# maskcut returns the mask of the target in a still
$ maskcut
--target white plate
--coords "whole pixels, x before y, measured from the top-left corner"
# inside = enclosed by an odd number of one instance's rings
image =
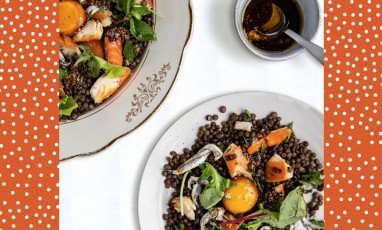
[[[150,42],[141,63],[120,89],[99,107],[82,116],[77,120],[60,124],[60,160],[70,159],[76,156],[85,156],[94,154],[104,150],[120,138],[134,131],[152,116],[166,98],[172,87],[175,81],[180,68],[185,49],[191,36],[192,26],[192,14],[191,5],[189,0],[159,0],[154,2],[155,10],[158,15],[155,20],[155,31],[157,35],[157,41]]]
[[[142,230],[164,229],[165,223],[162,218],[162,214],[167,213],[167,205],[172,193],[172,189],[165,189],[163,182],[165,178],[161,175],[163,165],[167,163],[166,158],[172,150],[180,152],[185,148],[190,148],[196,138],[199,127],[207,123],[205,116],[209,114],[219,114],[219,123],[223,120],[227,120],[230,113],[233,112],[239,113],[246,109],[254,113],[259,117],[264,117],[273,111],[276,111],[282,119],[282,123],[286,124],[293,121],[293,128],[298,138],[309,141],[309,147],[312,151],[317,153],[318,159],[323,163],[323,114],[316,109],[296,99],[284,95],[262,92],[245,92],[226,95],[205,102],[189,111],[179,119],[166,131],[153,150],[144,170],[140,184],[138,202],[138,212],[140,225]],[[224,115],[217,110],[221,105],[226,105],[227,111]],[[323,206],[315,216],[319,219],[323,219]]]

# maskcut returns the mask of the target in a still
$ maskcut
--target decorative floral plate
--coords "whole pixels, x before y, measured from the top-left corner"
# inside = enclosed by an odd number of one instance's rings
[[[159,0],[154,2],[154,7],[157,14],[155,21],[155,31],[157,36],[157,40],[149,44],[147,49],[139,66],[134,69],[133,73],[120,89],[116,92],[99,107],[78,118],[78,120],[65,122],[60,124],[60,160],[64,160],[79,156],[88,156],[99,152],[107,148],[120,138],[134,131],[150,118],[163,102],[166,98],[174,84],[181,66],[183,55],[191,35],[192,29],[192,10],[190,0],[181,0],[177,1],[169,0]]]
[[[282,119],[282,123],[287,124],[293,121],[293,129],[297,136],[303,140],[309,141],[309,148],[316,153],[319,160],[324,163],[323,137],[324,137],[323,126],[323,114],[316,109],[296,99],[284,95],[264,92],[244,92],[221,96],[205,102],[197,106],[189,111],[180,118],[164,133],[151,153],[150,157],[145,167],[140,184],[138,202],[138,213],[141,230],[164,229],[165,223],[162,216],[167,212],[167,205],[170,199],[172,193],[172,189],[165,189],[162,173],[162,168],[166,162],[166,157],[169,156],[170,151],[180,152],[193,144],[197,135],[200,126],[207,123],[206,119],[206,115],[215,113],[219,114],[218,124],[223,120],[227,120],[231,112],[241,113],[245,108],[254,113],[259,117],[264,117],[273,111],[277,112]],[[323,205],[316,214],[316,218],[320,219],[324,218]],[[227,112],[223,114],[218,112],[218,108],[223,105],[227,106]]]

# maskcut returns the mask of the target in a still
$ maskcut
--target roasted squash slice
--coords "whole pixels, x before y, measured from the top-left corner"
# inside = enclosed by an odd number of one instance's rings
[[[231,144],[227,149],[224,154],[223,157],[225,161],[231,177],[233,178],[237,176],[244,176],[248,178],[252,179],[252,175],[251,174],[248,170],[248,165],[249,161],[248,159],[243,153],[240,146],[236,146],[235,144]]]
[[[73,35],[80,27],[84,25],[87,19],[87,16],[86,11],[82,8],[81,4],[76,1],[60,1],[59,4],[59,33],[64,35],[69,36]]]
[[[105,55],[104,48],[103,44],[101,40],[95,40],[97,41],[93,41],[83,42],[83,44],[91,48],[93,54],[103,59],[104,59]]]

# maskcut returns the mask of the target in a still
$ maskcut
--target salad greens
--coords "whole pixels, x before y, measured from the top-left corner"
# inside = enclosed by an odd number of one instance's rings
[[[112,64],[111,64],[103,59],[98,57],[91,53],[91,48],[87,46],[83,45],[79,45],[79,47],[82,51],[81,55],[77,60],[74,65],[76,66],[80,63],[82,62],[86,63],[90,71],[93,78],[95,78],[99,77],[99,73],[101,69],[105,72],[107,77],[110,78],[118,78],[122,77],[125,73],[126,71],[125,67]]]
[[[251,221],[247,223],[243,224],[243,227],[248,230],[256,230],[261,226],[262,222],[259,220],[255,220]]]
[[[138,6],[135,4],[136,0],[113,0],[116,4],[116,8],[121,14],[120,18],[129,23],[130,29],[131,34],[140,41],[145,41],[156,40],[156,35],[152,27],[142,20],[142,16],[148,15],[154,12],[145,6]]]
[[[251,118],[251,113],[246,109],[245,108],[244,115],[244,119],[246,120],[250,120]]]
[[[205,187],[199,198],[201,204],[205,209],[209,209],[213,207],[215,205],[223,198],[224,194],[224,190],[227,188],[235,186],[235,183],[228,179],[223,178],[212,165],[206,162],[199,166],[202,171],[202,175],[200,176],[199,181],[208,180],[209,184]]]
[[[322,220],[311,219],[310,221],[311,223],[320,227],[324,227],[324,221]]]
[[[130,65],[134,60],[137,54],[136,50],[134,46],[131,42],[132,41],[127,40],[125,43],[125,45],[123,51],[123,55],[125,59],[125,63],[126,65]]]
[[[74,99],[70,96],[65,96],[59,100],[59,114],[62,115],[70,116],[73,110],[77,108],[78,106],[78,105]]]
[[[258,214],[264,212],[269,215],[258,218],[261,222],[270,224],[272,226],[278,228],[283,228],[288,225],[292,224],[305,217],[306,213],[306,204],[303,195],[301,187],[298,187],[290,192],[282,203],[279,212],[267,210],[262,208],[262,205],[259,204],[260,210],[253,214]]]
[[[59,70],[59,79],[61,80],[66,78],[67,76],[67,68],[65,67],[61,67],[60,65]]]
[[[222,142],[217,142],[216,145],[223,151],[225,151],[226,147],[225,146]]]
[[[320,178],[320,172],[318,171],[314,171],[306,175],[302,175],[300,180],[298,181],[304,185],[307,185],[318,186],[323,184],[323,179]]]

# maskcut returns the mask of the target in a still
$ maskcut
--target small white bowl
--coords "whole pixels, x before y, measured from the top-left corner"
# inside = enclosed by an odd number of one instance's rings
[[[251,0],[238,0],[236,5],[235,12],[235,22],[236,28],[240,38],[244,44],[251,52],[260,57],[267,60],[280,61],[289,59],[296,56],[304,51],[303,47],[296,43],[291,46],[285,50],[281,51],[268,51],[260,49],[255,46],[247,39],[247,35],[244,31],[243,24],[244,13],[247,6]],[[319,5],[317,0],[296,0],[296,1],[300,8],[301,12],[302,23],[302,27],[300,35],[309,41],[314,39],[316,35],[320,25],[320,12]]]

